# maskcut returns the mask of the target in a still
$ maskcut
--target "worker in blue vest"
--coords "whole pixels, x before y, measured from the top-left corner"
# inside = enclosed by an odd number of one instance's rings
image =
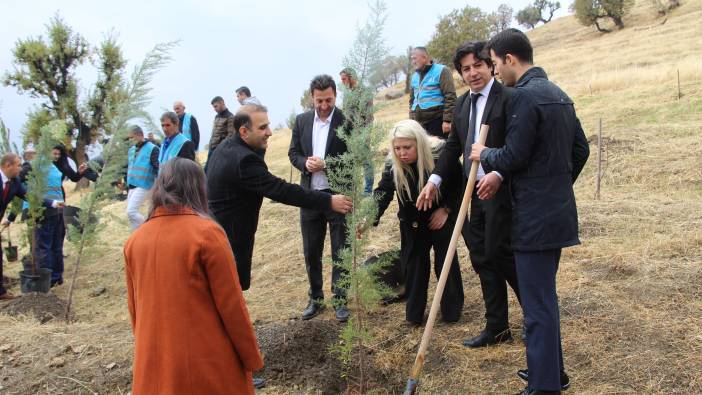
[[[446,139],[451,129],[451,125],[456,98],[456,93],[451,70],[444,65],[432,62],[425,47],[415,47],[411,54],[411,60],[415,71],[412,76],[409,103],[410,110],[409,117],[420,123],[429,134]]]
[[[194,143],[194,150],[197,151],[199,146],[200,136],[199,127],[196,118],[190,113],[185,113],[185,106],[182,101],[175,101],[173,108],[174,112],[177,114],[179,121],[179,131],[188,139]]]
[[[84,177],[92,181],[97,181],[98,174],[88,167],[86,163],[80,164],[76,172],[69,163],[66,148],[62,145],[58,145],[53,148],[52,153],[53,164],[49,166],[46,176],[47,191],[44,197],[45,200],[53,200],[54,204],[44,211],[43,217],[39,223],[35,232],[35,250],[40,267],[52,269],[51,286],[63,284],[64,259],[63,246],[66,230],[62,210],[65,200],[65,192],[63,188],[63,181],[66,177],[75,183]]]
[[[195,147],[194,143],[186,138],[179,130],[179,119],[177,114],[173,112],[166,112],[161,116],[160,121],[165,138],[162,143],[159,154],[159,172],[165,162],[175,157],[181,157],[195,161]]]
[[[145,220],[144,216],[139,211],[151,188],[158,173],[159,165],[159,157],[160,149],[156,145],[145,139],[143,130],[138,126],[134,126],[130,131],[130,138],[134,144],[129,150],[128,155],[127,184],[128,191],[127,202],[127,214],[132,230],[138,228]]]

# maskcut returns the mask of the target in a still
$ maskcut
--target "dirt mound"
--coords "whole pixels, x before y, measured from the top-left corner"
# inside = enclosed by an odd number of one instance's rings
[[[0,307],[0,312],[13,316],[26,315],[34,315],[41,324],[45,323],[54,319],[63,319],[65,311],[66,302],[60,299],[52,293],[45,294],[39,293],[29,293],[10,301],[4,306]]]
[[[303,321],[295,320],[283,323],[275,323],[257,324],[256,329],[259,345],[264,356],[265,368],[262,374],[268,383],[276,385],[293,386],[303,389],[321,390],[323,394],[340,394],[347,385],[341,376],[341,364],[330,352],[330,348],[339,341],[340,324],[334,321],[319,320]]]

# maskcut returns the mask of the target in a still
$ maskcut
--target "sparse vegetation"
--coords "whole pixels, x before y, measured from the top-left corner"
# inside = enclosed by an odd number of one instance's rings
[[[697,34],[702,16],[702,0],[688,0],[662,24],[648,2],[639,1],[625,20],[629,28],[610,35],[600,35],[595,29],[581,26],[574,17],[560,18],[527,33],[535,47],[536,62],[573,98],[587,136],[595,136],[597,121],[602,116],[607,164],[600,201],[593,200],[595,164],[592,159],[575,185],[583,244],[565,251],[558,276],[565,364],[572,379],[572,394],[624,393],[629,394],[702,394],[702,341],[702,181],[698,158],[702,157],[699,127],[702,104],[702,46]],[[10,316],[0,303],[0,384],[7,395],[43,393],[128,393],[131,375],[132,341],[125,297],[122,246],[128,235],[127,222],[106,221],[106,230],[98,236],[101,252],[89,251],[78,278],[88,286],[75,289],[76,320],[69,328],[53,321],[43,324],[31,316]],[[464,317],[458,325],[439,325],[435,330],[421,386],[425,393],[514,393],[524,385],[513,373],[527,366],[522,343],[467,352],[459,342],[468,334],[482,330],[483,305],[479,281],[470,267],[464,246],[458,250],[465,287]],[[300,290],[307,288],[298,219],[299,209],[264,201],[253,259],[253,275],[256,279],[246,297],[253,321],[288,326],[308,299]],[[369,345],[373,370],[387,376],[384,385],[389,393],[402,391],[422,332],[404,326],[404,304],[393,304],[368,315],[367,321],[374,340]],[[286,154],[291,132],[283,130],[270,138],[266,162],[273,173],[287,179],[291,168]],[[368,239],[366,250],[372,255],[395,248],[399,244],[398,223],[388,215]],[[389,102],[374,118],[389,123],[407,117],[406,96]],[[270,377],[260,395],[314,393],[316,388],[294,387]],[[510,320],[518,332],[521,315],[515,299],[510,300]],[[102,219],[110,212],[124,212],[124,202],[114,202],[99,211]],[[92,288],[103,285],[108,289],[102,296],[91,296]],[[678,69],[684,96],[678,101],[676,89]],[[5,273],[13,275],[18,267],[6,262]],[[65,300],[66,286],[51,291]],[[327,312],[314,320],[333,320],[333,312]],[[66,253],[72,257],[76,250],[67,247]],[[329,276],[330,265],[325,265],[325,279]],[[75,194],[68,201],[75,204]]]

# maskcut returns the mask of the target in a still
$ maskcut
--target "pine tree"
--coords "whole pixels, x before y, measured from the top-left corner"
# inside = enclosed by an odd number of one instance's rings
[[[345,374],[350,383],[355,383],[361,393],[365,392],[367,384],[367,347],[371,338],[366,322],[369,313],[379,306],[382,299],[390,294],[390,290],[376,279],[387,263],[381,261],[370,265],[363,265],[364,249],[368,242],[368,230],[377,211],[376,198],[364,194],[364,174],[367,164],[374,162],[375,153],[384,136],[384,126],[372,123],[374,107],[370,105],[375,91],[368,83],[373,70],[387,55],[382,36],[386,19],[384,2],[378,1],[371,6],[370,20],[358,29],[355,43],[343,62],[345,67],[351,68],[355,71],[358,84],[354,89],[343,88],[343,110],[350,124],[337,132],[347,145],[347,152],[337,157],[328,160],[329,178],[332,189],[351,198],[355,209],[346,215],[347,235],[347,247],[341,253],[342,261],[338,263],[347,273],[342,279],[342,286],[347,288],[347,302],[352,314],[340,336],[342,341],[335,351],[345,367]]]
[[[72,297],[81,260],[86,248],[91,246],[95,241],[101,225],[92,222],[90,218],[102,207],[106,204],[113,191],[112,184],[122,176],[124,165],[127,161],[127,157],[129,146],[127,139],[130,128],[130,122],[139,119],[150,124],[151,118],[145,110],[151,99],[149,95],[151,90],[148,85],[158,70],[170,61],[169,51],[174,47],[176,43],[158,44],[146,57],[142,64],[136,67],[128,84],[119,88],[120,99],[111,102],[113,107],[107,107],[107,111],[113,114],[107,126],[114,132],[112,138],[105,147],[103,155],[104,163],[101,170],[101,174],[91,192],[82,196],[80,204],[80,212],[78,220],[78,227],[71,225],[69,231],[73,237],[68,237],[76,245],[77,253],[70,284],[65,314],[66,321],[69,322]]]

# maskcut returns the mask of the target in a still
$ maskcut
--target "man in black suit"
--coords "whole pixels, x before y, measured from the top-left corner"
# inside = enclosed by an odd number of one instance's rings
[[[309,208],[321,207],[331,212],[347,213],[351,206],[350,200],[341,195],[332,195],[303,188],[298,185],[288,183],[270,173],[264,160],[265,151],[271,132],[266,108],[259,105],[245,105],[234,117],[234,126],[236,133],[219,144],[208,163],[207,179],[209,206],[216,220],[226,232],[235,257],[240,284],[243,290],[249,289],[250,285],[251,262],[260,210],[264,196],[285,204]]]
[[[556,278],[562,248],[579,244],[577,212],[573,186],[589,155],[589,147],[580,123],[576,115],[573,102],[559,87],[549,81],[544,69],[533,66],[533,49],[525,34],[515,29],[508,29],[491,38],[488,45],[497,74],[507,86],[516,87],[507,109],[507,134],[504,147],[488,148],[478,143],[472,146],[470,158],[481,162],[486,171],[503,171],[512,173],[510,183],[513,205],[512,247],[514,252],[526,327],[527,345],[526,349],[528,370],[518,372],[519,376],[528,381],[528,385],[520,394],[556,394],[569,385],[569,379],[565,373],[561,346],[560,323]]]
[[[2,183],[2,197],[0,200],[0,218],[4,217],[6,210],[15,196],[25,199],[26,190],[20,181],[18,177],[22,167],[21,159],[17,154],[9,153],[2,156],[0,160],[0,175]],[[4,288],[2,280],[3,278],[3,254],[0,253],[0,300],[8,300],[16,297]],[[52,206],[53,201],[45,198],[44,205],[48,207]],[[10,225],[8,221],[3,221],[2,226],[3,229]]]
[[[507,284],[511,287],[519,300],[519,294],[514,259],[510,246],[511,206],[508,184],[509,174],[505,171],[485,172],[481,166],[478,171],[476,187],[471,198],[470,218],[463,230],[464,239],[469,248],[471,263],[480,280],[485,306],[486,325],[483,331],[473,338],[464,341],[464,345],[471,348],[482,347],[512,340],[508,319]],[[492,63],[484,48],[485,42],[466,42],[457,49],[454,58],[454,66],[471,90],[460,97],[454,111],[452,130],[432,176],[424,190],[424,195],[418,198],[417,206],[423,206],[426,198],[433,198],[436,188],[462,154],[464,158],[464,175],[468,177],[472,162],[468,158],[471,145],[478,140],[481,123],[490,126],[486,144],[490,147],[502,147],[505,140],[505,110],[511,91],[494,80]]]
[[[328,75],[320,75],[311,80],[310,89],[314,105],[314,109],[297,116],[292,132],[292,136],[288,154],[292,164],[302,172],[301,186],[330,194],[332,190],[327,176],[325,159],[339,155],[347,151],[346,145],[337,134],[337,130],[346,122],[340,109],[335,107],[336,87],[334,80]],[[325,307],[321,302],[324,298],[323,290],[322,259],[326,229],[328,224],[330,233],[333,261],[340,261],[340,251],[344,248],[346,241],[345,215],[318,208],[302,208],[300,218],[306,267],[310,286],[309,291],[310,300],[302,315],[302,319],[306,320],[315,317]],[[345,304],[346,291],[338,284],[344,272],[335,264],[332,269],[332,290],[336,299],[335,308],[337,321],[345,322],[350,314]]]

